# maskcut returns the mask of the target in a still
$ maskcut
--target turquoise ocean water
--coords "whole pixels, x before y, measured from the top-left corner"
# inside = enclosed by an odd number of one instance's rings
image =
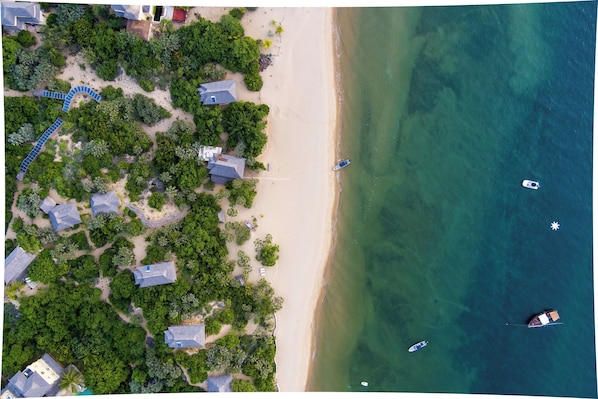
[[[514,5],[392,8],[338,8],[339,53],[342,82],[340,157],[349,156],[353,163],[340,172],[341,191],[335,245],[318,325],[315,361],[308,387],[310,391],[345,391],[482,393],[597,397],[593,296],[592,243],[592,144],[596,3],[583,2]],[[558,309],[563,324],[534,330],[524,326],[532,315],[547,308]],[[521,188],[522,179],[539,180],[542,187],[537,191]],[[407,353],[409,345],[424,339],[430,344],[418,353]],[[552,221],[561,223],[558,232],[549,229]]]

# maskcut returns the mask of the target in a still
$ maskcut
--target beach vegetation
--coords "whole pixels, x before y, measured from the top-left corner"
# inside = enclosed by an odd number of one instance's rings
[[[244,15],[245,15],[246,11],[246,9],[244,8],[235,7],[229,11],[229,15],[238,20],[241,20]]]
[[[197,384],[208,379],[208,370],[206,362],[206,351],[200,351],[191,355],[183,351],[177,351],[174,355],[175,360],[185,369],[191,384]]]
[[[256,392],[256,388],[251,381],[234,378],[231,384],[231,389],[235,392]]]
[[[29,32],[30,31],[24,29],[24,30],[19,31],[17,35],[17,39],[16,39],[20,45],[26,48],[34,46],[37,42],[37,41],[36,37]]]
[[[46,46],[42,46],[32,50],[21,47],[14,52],[15,57],[14,61],[9,57],[11,64],[8,69],[8,73],[6,76],[6,82],[9,88],[16,90],[23,91],[33,90],[43,83],[48,81],[55,76],[58,70],[57,68],[65,57],[58,56],[58,53]]]
[[[14,300],[16,299],[16,295],[19,290],[24,287],[25,283],[22,281],[12,281],[12,282],[6,285],[5,288],[4,294],[9,298]]]
[[[68,262],[71,276],[79,283],[90,283],[99,277],[99,270],[98,265],[95,259],[92,255],[86,254],[79,257]]]
[[[57,280],[69,272],[69,265],[65,262],[55,262],[53,258],[54,251],[50,249],[43,249],[41,252],[28,267],[28,275],[31,280],[47,284],[58,281]]]
[[[229,202],[232,206],[237,205],[241,205],[247,208],[251,208],[253,204],[254,199],[257,194],[256,188],[257,180],[249,179],[233,179],[226,183],[225,186],[228,191],[228,196]]]
[[[161,211],[164,204],[165,204],[166,200],[163,194],[159,193],[153,193],[149,196],[148,201],[148,205],[152,208],[156,209],[159,211]]]
[[[244,82],[247,88],[251,91],[260,91],[263,86],[263,80],[260,74],[256,70],[252,72],[254,73],[248,73],[244,75]]]
[[[225,228],[222,232],[227,242],[235,241],[237,245],[242,245],[249,240],[250,236],[250,231],[248,227],[244,224],[240,222],[235,221],[233,222],[228,222],[225,224]]]
[[[26,231],[22,231],[17,234],[16,238],[19,246],[25,251],[31,253],[36,253],[42,249],[42,244],[40,240],[34,235],[30,233],[24,232]]]
[[[204,319],[205,327],[205,332],[206,336],[219,334],[220,331],[222,326],[220,322],[217,318],[213,317],[207,317]]]
[[[244,29],[240,22],[240,18],[237,18],[230,13],[221,16],[219,23],[220,27],[229,40],[234,39],[238,39],[244,36]]]
[[[272,242],[272,236],[269,234],[267,234],[264,240],[258,238],[254,242],[256,253],[256,259],[261,262],[265,266],[274,266],[279,257],[279,251],[280,249],[278,245]]]
[[[109,5],[59,4],[48,8],[47,24],[40,27],[42,44],[27,32],[3,38],[3,63],[7,87],[20,91],[43,89],[67,93],[73,81],[84,84],[84,78],[56,79],[59,68],[66,65],[67,56],[82,55],[85,60],[73,63],[79,69],[91,68],[106,83],[125,71],[146,91],[169,87],[173,105],[192,114],[194,123],[176,119],[165,133],[156,133],[155,145],[144,130],[172,115],[146,95],[125,96],[121,88],[108,85],[101,89],[102,101],[80,101],[66,114],[59,100],[29,96],[5,97],[5,173],[10,176],[5,185],[6,227],[11,224],[17,238],[4,241],[7,253],[17,246],[37,255],[27,271],[30,278],[43,284],[34,295],[26,297],[15,288],[9,290],[20,306],[5,305],[2,374],[9,377],[46,351],[63,364],[74,364],[82,373],[64,372],[63,389],[82,382],[96,394],[199,391],[181,377],[185,369],[191,383],[205,381],[209,370],[219,369],[234,373],[243,373],[254,382],[240,383],[240,390],[273,390],[274,349],[260,334],[271,331],[272,315],[283,304],[266,281],[249,282],[250,257],[239,250],[237,261],[227,259],[228,248],[218,216],[221,198],[230,198],[229,215],[238,215],[234,205],[251,206],[256,193],[256,180],[237,180],[216,196],[195,189],[215,189],[203,161],[197,159],[198,145],[220,145],[245,157],[250,170],[261,166],[255,160],[266,144],[265,128],[269,107],[250,103],[220,107],[203,107],[196,92],[201,83],[225,79],[228,72],[242,72],[248,90],[260,90],[263,84],[259,71],[259,42],[246,36],[240,21],[246,10],[237,7],[215,24],[202,18],[176,30],[171,22],[160,23],[160,32],[147,42],[125,31],[125,20],[112,14]],[[125,208],[123,215],[101,213],[94,217],[84,211],[81,225],[59,234],[51,228],[45,215],[37,227],[30,219],[12,218],[12,202],[31,219],[40,215],[39,204],[52,188],[64,199],[76,199],[80,210],[87,209],[92,192],[105,192],[122,178],[131,202],[147,198],[149,204],[159,210],[167,200],[187,213],[183,220],[158,228],[147,228],[136,214]],[[158,338],[169,326],[199,315],[204,316],[208,336],[220,333],[223,324],[232,326],[232,333],[218,340],[214,346],[193,354],[171,350],[160,338],[146,346],[146,330]],[[136,286],[131,268],[136,264],[134,244],[126,239],[147,233],[144,265],[176,259],[177,280],[172,284],[143,288]],[[64,122],[58,134],[67,137],[49,141],[27,171],[20,191],[14,179],[32,144],[59,116]],[[250,239],[250,230],[241,223],[234,221],[232,238],[239,246]],[[94,287],[100,277],[109,281],[108,300],[102,300],[102,289]],[[251,318],[261,326],[258,333],[244,336],[244,330]],[[243,286],[231,276],[236,265],[241,266],[247,283]],[[164,193],[152,185],[157,178],[165,184]]]
[[[16,64],[17,60],[17,51],[22,47],[15,36],[6,36],[2,38],[3,69],[5,80],[5,84],[7,84],[6,78],[11,69],[11,66]]]
[[[224,130],[229,134],[226,143],[226,148],[230,150],[243,143],[243,150],[241,156],[255,158],[260,155],[267,141],[267,135],[263,132],[266,126],[266,118],[269,113],[269,107],[264,104],[255,104],[251,102],[241,101],[230,104],[224,111],[222,121]]]
[[[111,291],[109,295],[109,298],[114,307],[122,312],[127,313],[131,305],[131,298],[138,288],[135,284],[133,273],[129,269],[124,269],[119,272],[116,275],[109,284]]]
[[[145,78],[140,78],[139,84],[142,89],[147,92],[150,92],[154,90],[155,86],[153,82],[149,79]]]
[[[271,40],[267,39],[261,42],[261,46],[265,49],[267,49],[274,43]]]
[[[31,123],[27,123],[22,126],[15,132],[9,134],[7,142],[13,145],[21,145],[28,142],[32,142],[36,140],[36,138],[33,126]]]
[[[78,249],[76,244],[72,242],[69,238],[64,238],[56,243],[54,247],[50,252],[54,262],[58,264],[63,264],[68,262],[66,261],[72,260],[76,258],[76,253]]]
[[[77,393],[77,388],[83,384],[83,377],[77,369],[73,367],[67,367],[63,372],[60,379],[59,384],[59,389],[69,391],[72,393]]]
[[[112,257],[112,262],[117,268],[124,268],[135,264],[135,256],[132,249],[128,247],[120,247],[117,253]]]
[[[36,186],[32,187],[28,187],[23,190],[22,194],[19,195],[17,202],[17,209],[21,210],[28,216],[33,219],[40,213],[40,208],[41,199],[40,195],[41,191],[39,187]]]
[[[46,87],[47,89],[48,90],[57,92],[68,93],[71,88],[71,83],[67,81],[55,78],[52,78],[48,83]]]
[[[242,373],[252,378],[257,391],[262,392],[275,392],[274,377],[275,370],[274,366],[275,346],[274,339],[270,336],[265,336],[255,340],[255,348],[252,354],[242,368]]]
[[[133,237],[138,236],[145,233],[147,229],[147,227],[143,224],[141,220],[137,218],[135,218],[124,224],[123,231],[127,236]]]

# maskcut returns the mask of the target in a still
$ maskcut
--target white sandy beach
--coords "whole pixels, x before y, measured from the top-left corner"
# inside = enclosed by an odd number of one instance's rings
[[[273,64],[262,73],[264,85],[259,98],[251,101],[266,103],[270,106],[267,131],[269,147],[259,159],[270,168],[261,174],[253,207],[246,214],[265,217],[258,219],[259,227],[256,236],[262,237],[269,232],[281,249],[279,262],[273,267],[267,269],[267,278],[272,284],[278,296],[284,297],[283,309],[277,313],[276,343],[277,382],[281,392],[304,392],[313,355],[313,330],[316,310],[332,240],[332,221],[336,198],[336,176],[331,169],[336,160],[335,151],[337,116],[333,27],[333,8],[275,8],[263,7],[245,15],[242,21],[248,35],[257,39],[266,39],[268,30],[275,30],[269,23],[273,20],[282,24],[284,31],[279,38],[272,39]],[[247,99],[242,91],[239,98]]]
[[[266,278],[273,286],[277,295],[284,298],[283,309],[276,314],[277,371],[276,381],[281,392],[300,392],[305,390],[313,353],[313,331],[318,298],[322,290],[324,273],[331,247],[333,218],[337,189],[336,175],[331,169],[336,161],[335,152],[337,118],[333,8],[284,8],[260,7],[244,16],[242,20],[246,35],[263,41],[270,39],[273,46],[263,52],[272,54],[273,63],[263,72],[264,86],[260,92],[250,92],[245,88],[242,75],[235,74],[228,77],[236,80],[239,100],[267,104],[270,108],[267,124],[268,144],[259,160],[269,167],[260,173],[245,173],[259,179],[256,196],[252,209],[237,207],[239,214],[234,220],[257,218],[257,230],[241,249],[254,258],[253,240],[272,234],[274,243],[280,245],[280,258],[275,266],[267,269]],[[89,66],[84,70],[78,66],[83,60],[68,59],[71,63],[58,78],[71,81],[73,85],[84,83],[97,90],[109,84],[123,88],[125,95],[140,93],[153,98],[174,116],[147,131],[153,137],[156,131],[165,131],[176,117],[192,120],[189,115],[169,105],[169,92],[157,90],[148,94],[127,77],[120,77],[114,82],[104,82],[97,78]],[[189,11],[187,22],[195,20],[194,12],[211,21],[218,21],[221,15],[228,12],[231,8],[215,7],[195,7]],[[259,278],[258,268],[262,265],[253,259],[252,281]],[[279,24],[284,31],[278,35],[274,32]],[[236,258],[236,247],[230,254],[231,259]],[[144,254],[144,249],[137,254],[139,260]]]

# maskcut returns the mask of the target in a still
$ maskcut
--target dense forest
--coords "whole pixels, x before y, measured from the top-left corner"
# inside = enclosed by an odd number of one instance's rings
[[[241,222],[220,223],[218,215],[226,205],[229,217],[236,214],[235,206],[250,208],[257,194],[255,180],[237,179],[216,190],[204,161],[197,157],[199,145],[217,145],[246,159],[249,170],[265,169],[258,159],[266,143],[267,105],[241,101],[223,107],[201,106],[197,90],[200,84],[224,79],[227,72],[242,72],[247,89],[258,92],[264,84],[259,74],[260,42],[244,35],[241,19],[250,10],[235,8],[215,23],[201,18],[177,29],[171,21],[161,21],[158,32],[147,42],[125,30],[125,20],[114,16],[108,5],[43,4],[47,23],[40,27],[41,43],[26,30],[13,35],[3,31],[4,86],[24,93],[20,96],[5,96],[6,229],[16,237],[5,241],[6,256],[17,246],[37,256],[28,269],[28,278],[39,283],[36,296],[25,296],[22,281],[5,287],[2,383],[47,352],[64,365],[73,364],[81,371],[83,382],[96,394],[202,391],[195,384],[206,380],[209,372],[233,374],[235,391],[275,391],[273,316],[283,303],[266,280],[249,281],[251,257],[241,251],[230,253],[229,249],[250,239],[249,229]],[[51,190],[87,209],[93,193],[105,193],[118,182],[123,182],[130,203],[146,198],[150,207],[158,210],[167,203],[186,213],[182,219],[158,228],[147,228],[134,212],[126,208],[120,213],[81,214],[82,224],[56,233],[38,206]],[[67,93],[72,83],[56,78],[71,56],[81,54],[100,79],[102,101],[81,103],[64,113],[61,102],[31,95],[32,91],[42,89]],[[175,119],[166,131],[156,133],[154,141],[143,129],[171,117],[168,111],[143,94],[128,95],[113,82],[123,71],[149,93],[157,87],[170,90],[172,105],[192,115],[193,123]],[[208,338],[230,325],[230,332],[198,351],[173,350],[164,343],[164,330],[193,318],[203,320]],[[176,264],[177,279],[174,283],[142,288],[135,284],[132,271],[137,266],[173,260]],[[67,147],[64,140],[51,138],[27,171],[22,182],[15,180],[21,164],[38,138],[58,117],[64,121],[59,134],[75,144]],[[256,259],[266,267],[276,264],[279,249],[269,235],[255,241]],[[145,259],[135,259],[133,238],[142,236],[147,246]],[[98,281],[109,281],[109,296],[103,300]],[[251,320],[259,326],[249,335],[245,329]],[[235,269],[243,271],[244,283],[232,276]],[[25,216],[12,215],[13,203]]]

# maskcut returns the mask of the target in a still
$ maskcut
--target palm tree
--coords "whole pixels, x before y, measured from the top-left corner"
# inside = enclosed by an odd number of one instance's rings
[[[69,390],[69,388],[72,393],[76,393],[78,387],[80,388],[83,383],[83,378],[80,372],[74,367],[69,366],[63,371],[62,378],[59,383],[60,390]]]

